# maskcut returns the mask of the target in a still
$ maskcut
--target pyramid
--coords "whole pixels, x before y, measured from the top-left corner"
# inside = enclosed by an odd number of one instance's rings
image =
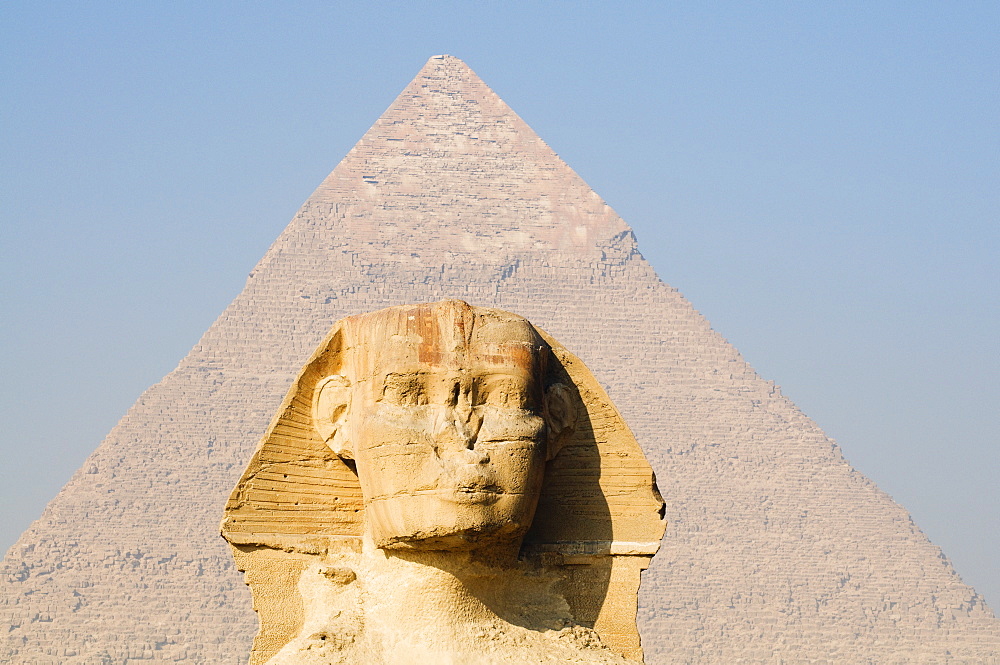
[[[519,313],[553,334],[589,366],[628,422],[656,472],[671,524],[640,589],[639,625],[647,663],[998,663],[1000,621],[912,522],[907,512],[845,461],[836,445],[770,382],[762,379],[678,292],[661,281],[638,251],[632,231],[550,148],[459,59],[435,55],[312,195],[249,276],[244,289],[173,372],[144,393],[3,560],[0,611],[10,628],[0,639],[0,661],[18,663],[244,663],[257,625],[249,594],[218,531],[223,506],[293,378],[333,322],[347,315],[403,304],[453,298]]]

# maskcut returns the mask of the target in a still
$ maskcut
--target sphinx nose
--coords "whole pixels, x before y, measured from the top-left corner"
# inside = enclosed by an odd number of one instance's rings
[[[439,443],[446,447],[454,449],[474,450],[481,425],[481,418],[472,405],[460,396],[455,404],[443,408],[439,418],[436,437]]]

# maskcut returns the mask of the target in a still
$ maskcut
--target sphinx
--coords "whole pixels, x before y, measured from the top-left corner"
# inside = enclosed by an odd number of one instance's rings
[[[339,320],[301,371],[226,505],[222,531],[252,592],[261,625],[250,655],[251,665],[406,664],[592,663],[613,664],[642,662],[642,654],[635,622],[640,574],[656,551],[664,531],[664,505],[651,470],[631,432],[589,370],[555,340],[516,314],[448,299],[437,303],[399,306]]]

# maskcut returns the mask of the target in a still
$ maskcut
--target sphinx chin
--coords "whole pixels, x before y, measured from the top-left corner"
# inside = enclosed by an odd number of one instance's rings
[[[477,489],[449,489],[425,493],[374,500],[366,504],[366,517],[370,534],[377,547],[443,548],[448,545],[463,549],[486,542],[498,544],[504,540],[515,550],[519,545],[520,538],[529,528],[536,503],[524,495]]]

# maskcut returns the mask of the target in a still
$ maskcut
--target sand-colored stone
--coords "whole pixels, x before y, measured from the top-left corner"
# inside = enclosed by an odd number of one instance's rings
[[[663,503],[643,452],[603,390],[580,360],[518,315],[450,300],[430,304],[395,307],[339,321],[304,367],[227,504],[222,530],[251,588],[262,624],[251,655],[251,664],[288,665],[319,663],[391,664],[620,663],[642,661],[636,618],[639,577],[658,547],[664,530]],[[323,468],[323,475],[303,471]]]
[[[146,391],[2,561],[0,661],[41,665],[166,662],[243,664],[258,626],[250,595],[218,530],[219,513],[292,382],[335,320],[402,304],[452,298],[518,313],[549,332],[584,361],[625,418],[654,470],[667,505],[668,530],[658,553],[641,577],[638,623],[646,663],[846,663],[850,664],[1000,663],[1000,621],[894,500],[849,465],[836,445],[770,381],[761,378],[680,294],[657,277],[625,222],[459,59],[433,57],[312,195],[248,277],[245,288],[171,374]],[[303,475],[326,473],[322,468],[302,468]]]

